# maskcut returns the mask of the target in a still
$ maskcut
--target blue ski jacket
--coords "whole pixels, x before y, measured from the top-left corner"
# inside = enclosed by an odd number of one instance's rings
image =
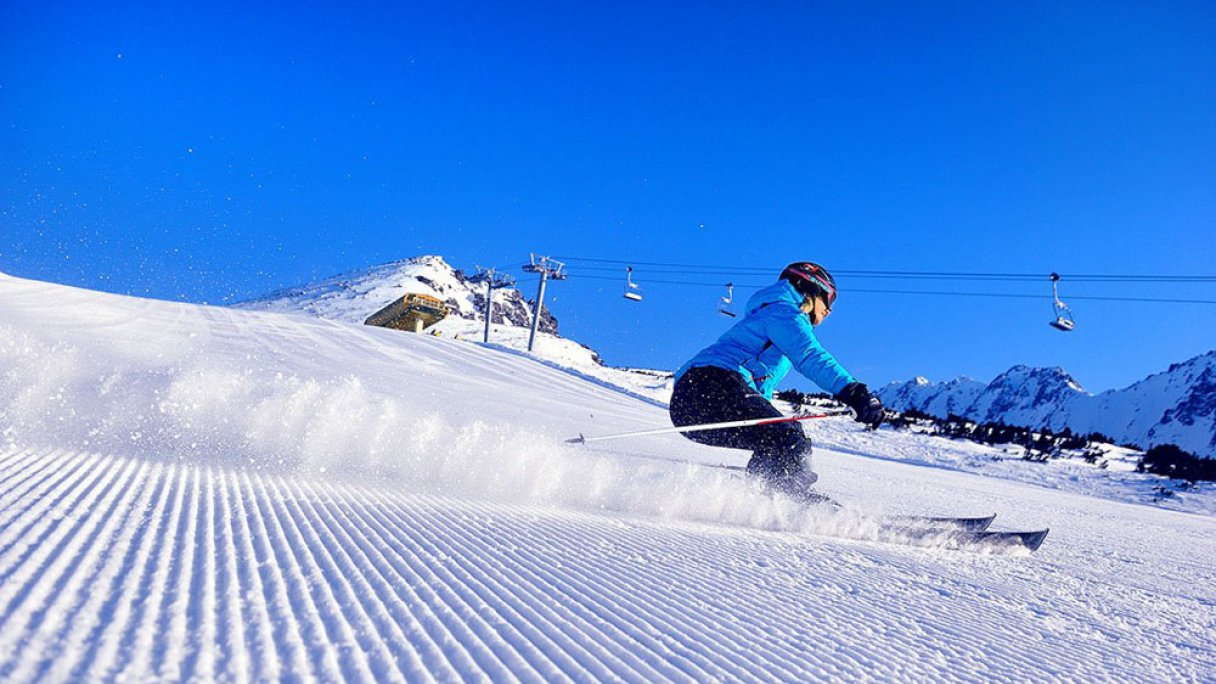
[[[803,297],[788,281],[782,280],[759,291],[748,300],[745,317],[729,329],[713,344],[699,352],[676,373],[676,381],[692,367],[713,366],[737,372],[759,393],[770,400],[777,385],[792,367],[825,390],[835,395],[855,379],[818,341],[808,316],[799,309]]]

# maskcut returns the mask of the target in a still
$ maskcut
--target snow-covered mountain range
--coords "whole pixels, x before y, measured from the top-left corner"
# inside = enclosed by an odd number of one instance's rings
[[[990,421],[1034,428],[1046,427],[1058,431],[1066,427],[1081,434],[1099,432],[1121,442],[1146,448],[1170,442],[1199,455],[1216,457],[1216,349],[1179,364],[1122,389],[1092,395],[1062,369],[1015,366],[987,384],[963,377],[939,384],[920,377],[904,383],[892,383],[878,392],[886,404],[897,410],[915,409],[941,418],[953,414],[982,422]]]

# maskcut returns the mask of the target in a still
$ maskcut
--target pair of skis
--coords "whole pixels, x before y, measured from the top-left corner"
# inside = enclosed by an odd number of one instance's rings
[[[978,547],[1009,549],[1020,547],[1032,552],[1039,548],[1048,534],[1048,529],[1029,531],[992,531],[988,529],[997,516],[993,514],[979,517],[949,517],[910,515],[882,516],[879,520],[880,538],[888,536],[897,541],[903,540],[908,542],[929,541],[959,548]],[[844,508],[841,504],[823,494],[810,490],[801,494],[782,494],[810,507],[821,507],[832,510]],[[743,467],[726,465],[696,464],[733,470],[743,471]]]
[[[997,515],[969,517],[894,516],[883,519],[883,528],[913,538],[939,538],[946,543],[962,546],[986,546],[1002,548],[1024,548],[1032,552],[1039,548],[1048,534],[1048,529],[1029,531],[992,531],[988,529]]]
[[[987,516],[967,517],[904,515],[886,516],[880,519],[880,531],[908,541],[930,540],[958,548],[979,547],[1010,549],[1020,547],[1032,552],[1038,549],[1048,535],[1049,529],[1026,531],[993,531],[988,529],[995,519],[996,513]],[[813,491],[808,491],[803,495],[792,495],[793,499],[809,506],[820,506],[836,509],[844,508],[841,504],[827,496]],[[683,463],[712,468],[719,468],[743,473],[747,470],[741,466],[655,458],[658,460]]]
[[[987,516],[967,517],[904,515],[885,516],[880,519],[880,533],[888,534],[895,538],[910,541],[931,541],[960,548],[971,547],[982,547],[1008,549],[1020,547],[1032,552],[1040,548],[1050,529],[1027,531],[993,531],[988,529],[996,517],[996,513]],[[831,498],[813,491],[808,491],[804,494],[786,495],[809,506],[839,509],[844,507]],[[743,472],[744,467],[722,464],[695,464]]]
[[[988,529],[996,517],[996,513],[987,516],[967,517],[908,515],[882,516],[879,520],[879,533],[911,542],[920,541],[932,541],[955,547],[983,546],[994,548],[1009,548],[1022,547],[1032,552],[1038,549],[1048,534],[1048,529],[1029,531],[992,531]],[[811,507],[821,507],[838,511],[844,507],[832,498],[812,490],[801,493],[784,495]],[[746,470],[739,466],[704,464],[708,466],[740,471]]]
[[[880,518],[880,531],[894,539],[908,542],[929,541],[959,548],[969,548],[1014,549],[1020,547],[1032,552],[1041,546],[1048,534],[1049,529],[1026,531],[993,531],[988,529],[996,517],[996,513],[987,516],[965,517],[909,515],[893,515]],[[809,490],[803,494],[795,495],[783,494],[809,507],[819,507],[836,510],[843,508],[840,503],[823,494]],[[654,460],[735,471],[742,476],[746,471],[744,467],[735,465],[706,463],[642,456]]]

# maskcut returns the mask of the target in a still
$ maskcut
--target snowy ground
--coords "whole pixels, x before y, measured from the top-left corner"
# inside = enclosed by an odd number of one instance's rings
[[[1216,521],[1210,516],[1130,503],[1126,486],[1067,485],[1067,476],[1030,483],[966,472],[967,447],[911,434],[860,432],[848,421],[815,421],[816,461],[824,491],[852,504],[839,515],[810,512],[750,490],[732,470],[696,464],[740,464],[744,456],[665,436],[592,448],[566,446],[563,438],[662,425],[666,415],[655,402],[514,353],[454,340],[282,315],[116,297],[0,275],[0,679],[7,681],[232,679],[630,681],[916,680],[925,681],[1204,681],[1216,671]],[[877,541],[875,515],[881,512],[1000,513],[997,527],[1053,529],[1036,554],[986,553]],[[1211,512],[1210,491],[1199,491],[1178,505]]]

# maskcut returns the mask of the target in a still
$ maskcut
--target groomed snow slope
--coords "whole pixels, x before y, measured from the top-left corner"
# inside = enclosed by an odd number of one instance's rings
[[[118,297],[0,276],[0,678],[6,681],[197,680],[535,681],[1076,680],[1181,681],[1210,679],[1216,668],[1216,525],[1211,517],[1139,506],[966,473],[853,454],[860,446],[888,447],[845,422],[817,422],[820,444],[848,444],[852,450],[819,448],[815,458],[825,491],[855,504],[837,516],[814,513],[752,491],[730,470],[678,461],[741,464],[743,454],[703,449],[678,437],[655,437],[598,449],[565,446],[561,440],[580,431],[596,434],[664,424],[662,408],[521,356],[462,342],[297,317]],[[999,513],[1005,527],[1052,526],[1048,542],[1033,556],[877,541],[875,515],[879,512]]]

